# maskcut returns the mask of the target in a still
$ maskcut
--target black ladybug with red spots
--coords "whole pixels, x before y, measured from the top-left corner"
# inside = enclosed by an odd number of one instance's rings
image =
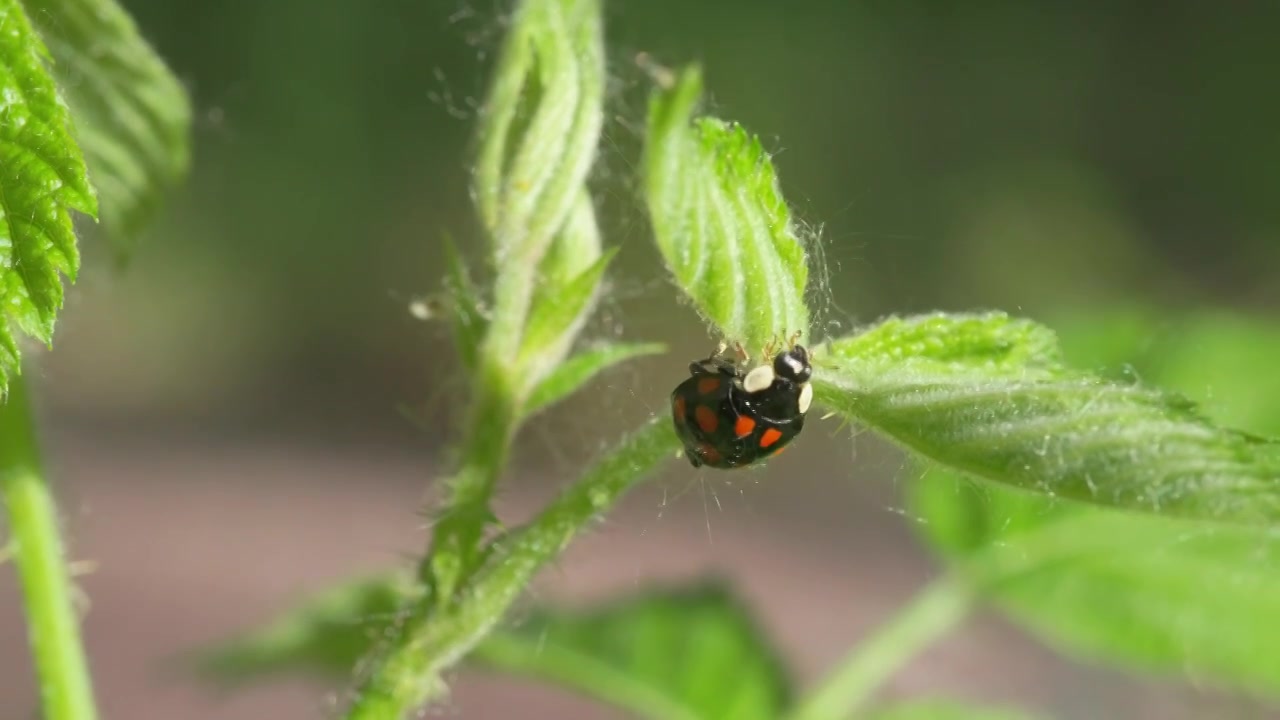
[[[771,364],[763,364],[748,371],[719,352],[704,360],[690,363],[690,377],[677,386],[671,396],[673,420],[676,432],[684,444],[686,455],[692,465],[728,469],[746,466],[779,452],[801,432],[812,398],[812,387],[808,384],[812,371],[806,349],[798,344],[775,355]]]

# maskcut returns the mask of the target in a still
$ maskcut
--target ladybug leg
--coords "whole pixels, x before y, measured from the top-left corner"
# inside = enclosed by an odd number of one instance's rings
[[[768,342],[762,349],[762,360],[768,361],[769,359],[773,357],[774,352],[777,347],[777,338],[775,337]]]
[[[750,359],[750,355],[739,341],[734,343],[734,348],[740,362],[747,363]]]
[[[787,342],[789,350],[794,350],[802,334],[803,331],[797,330],[789,337]]]

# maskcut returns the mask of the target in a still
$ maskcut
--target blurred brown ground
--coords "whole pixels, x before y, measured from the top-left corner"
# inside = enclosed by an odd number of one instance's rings
[[[326,718],[342,686],[299,680],[275,681],[223,696],[196,681],[172,661],[175,655],[228,636],[284,610],[307,594],[352,576],[404,563],[423,546],[423,525],[415,513],[438,466],[410,432],[405,443],[327,444],[262,436],[198,440],[155,428],[114,433],[72,422],[52,434],[50,454],[77,558],[98,566],[82,583],[92,600],[86,632],[105,718],[117,720]],[[848,469],[849,437],[828,421],[805,434],[805,452],[778,459],[766,472],[697,475],[680,462],[628,498],[622,509],[575,545],[559,565],[545,572],[532,595],[535,600],[584,601],[710,573],[729,577],[788,658],[801,682],[811,682],[931,577],[933,568],[909,533],[888,477],[901,465],[895,455],[866,438],[857,439],[858,461]],[[1246,706],[1154,682],[1135,681],[1060,659],[1002,622],[984,615],[912,663],[886,689],[889,696],[943,695],[1042,708],[1065,718],[1153,718],[1263,717]],[[522,681],[465,672],[455,679],[453,700],[437,716],[468,718],[613,718],[619,714],[562,692]],[[34,689],[12,575],[6,571],[0,581],[0,718],[33,718]],[[510,521],[524,517],[568,477],[511,477],[503,493],[501,514]]]

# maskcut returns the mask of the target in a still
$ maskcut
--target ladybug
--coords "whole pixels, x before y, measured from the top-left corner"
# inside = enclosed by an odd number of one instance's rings
[[[692,465],[728,469],[749,465],[780,451],[800,433],[814,392],[809,382],[812,372],[807,350],[801,345],[793,345],[775,356],[772,361],[745,372],[743,367],[718,353],[689,365],[690,377],[679,384],[671,394],[671,403],[674,427],[684,446],[686,455]]]

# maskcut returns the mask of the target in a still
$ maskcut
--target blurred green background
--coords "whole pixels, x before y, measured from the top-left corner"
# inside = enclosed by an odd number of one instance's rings
[[[1208,303],[1266,312],[1280,303],[1275,270],[1280,261],[1280,94],[1274,91],[1280,4],[1244,2],[1229,11],[1201,3],[1147,4],[792,2],[608,2],[614,106],[597,181],[609,242],[623,246],[610,320],[595,330],[680,343],[677,358],[706,351],[703,331],[691,312],[673,311],[673,294],[651,248],[631,176],[646,87],[632,59],[641,50],[666,63],[704,62],[715,113],[746,123],[775,151],[784,189],[802,219],[818,228],[830,278],[824,320],[837,331],[891,312],[996,307],[1045,319],[1063,311],[1143,299],[1175,311]],[[480,259],[468,196],[468,160],[476,110],[501,25],[505,2],[384,0],[378,3],[287,0],[240,4],[193,4],[130,0],[140,24],[191,89],[198,109],[195,173],[125,275],[117,277],[99,248],[64,320],[59,343],[86,365],[73,394],[80,405],[102,394],[104,410],[118,416],[121,400],[144,415],[187,415],[192,404],[223,420],[271,422],[278,414],[342,424],[351,411],[367,422],[399,422],[387,408],[420,400],[455,371],[442,328],[413,321],[405,310],[410,299],[439,288],[442,232],[450,231]],[[436,402],[427,411],[446,426],[451,404]]]
[[[322,693],[313,687],[227,706],[154,679],[170,654],[245,626],[350,573],[397,564],[422,546],[422,521],[414,513],[460,418],[465,382],[442,323],[414,319],[408,304],[440,288],[443,233],[450,231],[477,265],[484,255],[470,208],[468,163],[476,112],[508,5],[500,0],[208,3],[127,0],[141,27],[192,92],[197,112],[194,172],[123,273],[89,231],[84,272],[60,320],[55,351],[40,358],[52,465],[61,474],[75,546],[103,566],[86,584],[95,604],[87,623],[92,653],[111,662],[98,675],[111,717],[314,717]],[[663,403],[689,360],[711,349],[706,329],[676,298],[649,240],[633,174],[647,82],[632,60],[641,51],[664,63],[703,62],[714,114],[740,121],[767,140],[793,208],[820,239],[819,333],[841,333],[891,312],[998,308],[1051,323],[1134,306],[1149,309],[1134,336],[1198,309],[1271,321],[1280,307],[1280,113],[1280,3],[982,3],[620,0],[606,3],[613,105],[595,183],[608,243],[622,246],[610,296],[586,335],[669,342],[673,353],[619,370],[536,424],[519,453],[507,517],[521,518],[584,458]],[[904,461],[871,442],[864,451],[831,422],[773,468],[738,478],[694,480],[686,467],[674,468],[559,568],[552,594],[589,595],[656,576],[722,571],[737,580],[805,678],[812,678],[932,574],[904,522],[895,478]],[[1070,665],[989,622],[951,653],[934,657],[894,689],[906,694],[955,684],[975,694],[1083,710],[1076,717],[1216,717],[1178,690]],[[1,669],[24,663],[17,614],[5,612]],[[459,690],[465,717],[504,717],[474,709],[495,686]],[[35,697],[20,670],[0,692]],[[705,510],[707,485],[727,499],[722,510]],[[531,690],[499,686],[532,709]]]

